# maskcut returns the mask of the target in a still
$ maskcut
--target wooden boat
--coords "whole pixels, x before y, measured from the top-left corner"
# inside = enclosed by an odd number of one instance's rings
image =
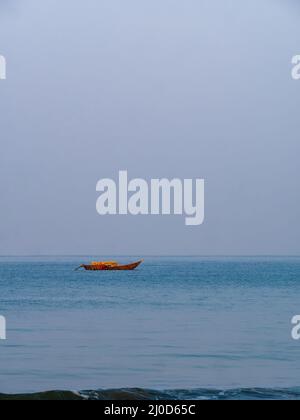
[[[115,262],[92,262],[91,264],[87,265],[83,264],[76,269],[77,270],[78,270],[82,268],[86,270],[87,271],[131,271],[136,269],[143,261],[144,260],[140,260],[140,261],[130,264],[125,265],[121,265]]]

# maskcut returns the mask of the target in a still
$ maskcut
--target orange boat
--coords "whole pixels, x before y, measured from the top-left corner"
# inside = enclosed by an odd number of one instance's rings
[[[140,261],[130,264],[126,265],[121,265],[114,261],[108,262],[92,262],[91,264],[87,265],[84,264],[78,267],[76,270],[83,268],[88,271],[131,271],[136,269],[143,261],[144,260],[140,260]]]

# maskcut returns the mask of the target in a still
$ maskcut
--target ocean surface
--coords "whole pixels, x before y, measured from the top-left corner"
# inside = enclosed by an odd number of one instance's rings
[[[135,272],[97,272],[73,271],[78,265],[100,257],[60,257],[0,258],[0,314],[7,319],[7,341],[0,341],[0,394],[35,394],[35,398],[129,399],[300,399],[300,343],[291,339],[291,318],[300,312],[300,258],[146,258],[145,263]],[[117,258],[124,263],[135,261],[139,257]],[[55,390],[68,391],[50,393]]]

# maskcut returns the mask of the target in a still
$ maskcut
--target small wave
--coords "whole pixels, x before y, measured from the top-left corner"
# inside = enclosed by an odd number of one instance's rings
[[[0,400],[88,400],[111,401],[115,400],[122,401],[130,400],[143,401],[149,400],[153,401],[174,400],[261,400],[300,400],[300,388],[284,389],[270,389],[256,388],[229,390],[224,391],[208,389],[182,390],[159,391],[134,388],[136,389],[118,389],[106,390],[84,391],[79,392],[71,391],[50,391],[41,393],[8,395],[9,394],[0,394]]]

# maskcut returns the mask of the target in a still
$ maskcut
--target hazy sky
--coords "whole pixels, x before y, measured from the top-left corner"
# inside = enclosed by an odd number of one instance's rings
[[[1,185],[0,254],[227,254],[300,254],[300,164],[299,116],[300,108],[300,83],[291,79],[291,58],[300,52],[300,6],[297,0],[104,0],[0,0],[0,54],[5,55],[8,63],[8,80],[0,82],[0,165]],[[159,177],[206,178],[206,218],[203,227],[186,227],[182,217],[133,216],[101,217],[96,213],[96,182],[103,177],[116,178],[120,169],[127,169],[130,177],[155,178]]]

